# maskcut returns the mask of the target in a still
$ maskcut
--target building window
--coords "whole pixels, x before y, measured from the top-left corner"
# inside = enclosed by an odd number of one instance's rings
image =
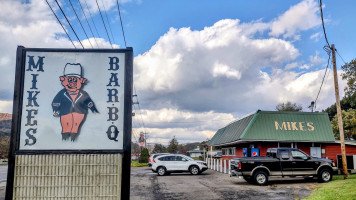
[[[225,156],[235,156],[236,154],[236,147],[231,147],[229,148],[222,148],[222,154]]]

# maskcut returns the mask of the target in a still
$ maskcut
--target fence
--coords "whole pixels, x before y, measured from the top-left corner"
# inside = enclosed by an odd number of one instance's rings
[[[230,164],[231,166],[230,160],[225,159],[221,159],[207,158],[206,161],[209,169],[211,169],[222,173],[229,174],[230,174]]]

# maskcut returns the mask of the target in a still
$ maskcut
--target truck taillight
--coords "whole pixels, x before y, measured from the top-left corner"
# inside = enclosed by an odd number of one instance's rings
[[[239,161],[238,166],[238,168],[241,169],[241,163]]]

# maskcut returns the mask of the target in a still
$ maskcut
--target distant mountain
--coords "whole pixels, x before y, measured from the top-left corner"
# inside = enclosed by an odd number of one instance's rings
[[[10,136],[11,128],[12,118],[12,114],[4,113],[0,113],[0,137],[3,136]]]

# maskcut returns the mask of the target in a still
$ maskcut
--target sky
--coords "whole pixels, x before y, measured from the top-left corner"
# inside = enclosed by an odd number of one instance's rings
[[[177,1],[155,0],[120,0],[120,9],[127,46],[134,49],[134,88],[140,105],[134,105],[133,130],[132,140],[136,141],[140,132],[148,133],[148,143],[160,143],[166,145],[175,136],[179,143],[198,142],[211,138],[218,129],[237,119],[260,110],[274,110],[277,104],[289,101],[302,106],[304,111],[309,112],[308,105],[316,99],[328,61],[328,55],[324,50],[325,41],[320,16],[319,1],[307,0],[302,1],[288,0],[260,1],[224,0],[220,1],[206,0],[183,0]],[[74,48],[50,9],[45,0],[0,0],[1,11],[0,16],[0,112],[12,113],[13,88],[15,73],[15,59],[17,46],[49,48]],[[121,28],[116,0],[98,0],[110,39],[107,35],[95,0],[80,0],[84,9],[85,17],[77,0],[71,1],[84,27],[83,31],[71,7],[69,0],[58,1],[85,48],[126,48]],[[342,59],[337,55],[338,76],[342,74],[341,65],[356,58],[356,28],[354,24],[356,2],[351,0],[338,1],[324,0],[323,9],[326,32],[329,43],[334,44]],[[332,74],[329,69],[326,73],[326,78],[316,104],[315,111],[321,111],[335,102]],[[54,0],[47,0],[63,23],[76,48],[81,48],[80,44],[62,14]],[[339,76],[340,91],[341,97],[346,83]],[[92,30],[87,25],[86,16]]]

